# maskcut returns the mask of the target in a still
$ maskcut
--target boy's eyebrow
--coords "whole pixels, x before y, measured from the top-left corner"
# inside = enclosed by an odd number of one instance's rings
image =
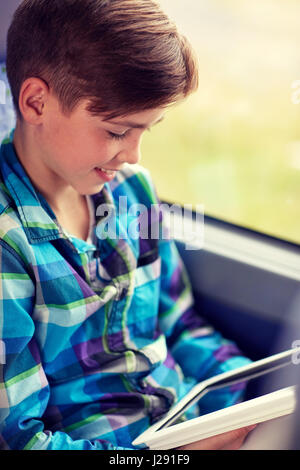
[[[119,125],[125,127],[143,129],[148,129],[149,127],[147,125],[135,123],[130,121],[116,122],[110,121],[106,121],[109,122],[112,124]],[[159,120],[154,123],[153,126],[163,121],[165,117],[166,116],[162,116]]]

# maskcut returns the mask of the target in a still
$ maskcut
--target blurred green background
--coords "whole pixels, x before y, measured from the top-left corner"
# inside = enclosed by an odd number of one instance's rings
[[[168,111],[164,122],[155,127],[144,137],[142,165],[150,169],[161,199],[182,204],[203,204],[207,214],[300,244],[300,103],[300,65],[300,1],[293,0],[159,0],[163,7],[176,22],[182,32],[188,36],[198,55],[200,71],[200,89],[184,103]]]

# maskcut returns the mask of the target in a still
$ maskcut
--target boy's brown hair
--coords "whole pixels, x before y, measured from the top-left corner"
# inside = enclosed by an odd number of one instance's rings
[[[92,115],[107,114],[107,119],[161,106],[167,106],[185,97],[197,89],[198,83],[197,63],[189,42],[177,29],[155,0],[24,0],[15,12],[7,37],[7,73],[18,118],[22,120],[18,102],[22,84],[27,78],[37,77],[45,81],[58,99],[62,112],[69,116],[82,99],[88,99],[88,110]]]

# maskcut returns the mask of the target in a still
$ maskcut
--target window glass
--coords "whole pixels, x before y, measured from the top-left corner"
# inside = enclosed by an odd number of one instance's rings
[[[142,164],[151,170],[160,197],[167,201],[184,204],[203,204],[207,214],[300,244],[300,2],[296,0],[231,0],[160,0],[161,4],[192,42],[199,58],[200,72],[200,86],[198,91],[183,104],[168,111],[165,121],[152,129],[144,138]]]

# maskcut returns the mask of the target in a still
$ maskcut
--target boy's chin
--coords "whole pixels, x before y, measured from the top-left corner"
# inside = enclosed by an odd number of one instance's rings
[[[102,182],[101,184],[95,185],[89,188],[82,188],[82,187],[77,189],[75,188],[79,195],[84,196],[91,196],[97,194],[102,191],[103,187],[104,189],[104,185]]]

